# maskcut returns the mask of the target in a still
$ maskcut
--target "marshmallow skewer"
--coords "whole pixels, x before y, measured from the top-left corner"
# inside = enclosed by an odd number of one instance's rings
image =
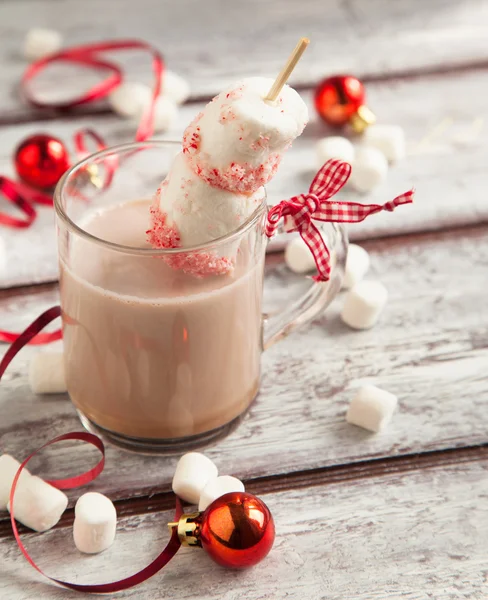
[[[282,70],[277,77],[273,85],[264,99],[271,102],[275,102],[281,90],[289,78],[296,65],[311,41],[307,38],[301,38]]]
[[[156,248],[186,248],[219,239],[235,230],[249,218],[265,198],[263,187],[275,174],[283,154],[302,131],[308,120],[308,109],[298,93],[285,83],[310,41],[302,38],[275,81],[262,77],[247,78],[217,95],[189,125],[183,135],[182,152],[176,157],[168,174],[155,195],[151,210],[151,226],[147,232],[149,244]],[[221,251],[176,254],[164,259],[171,267],[198,277],[230,273],[234,268],[238,247],[229,245]]]

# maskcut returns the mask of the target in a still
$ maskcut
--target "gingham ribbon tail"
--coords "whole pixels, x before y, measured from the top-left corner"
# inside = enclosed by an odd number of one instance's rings
[[[284,221],[284,231],[289,232],[299,232],[301,236],[313,254],[318,272],[314,279],[318,281],[328,281],[330,277],[330,253],[314,221],[331,222],[343,222],[350,223],[363,221],[367,216],[382,211],[392,211],[399,205],[412,203],[414,194],[413,189],[382,205],[351,202],[338,202],[329,200],[346,184],[351,172],[351,164],[333,159],[326,162],[316,175],[307,194],[301,194],[281,202],[269,210],[266,225],[266,235],[271,238],[275,233],[282,217]]]

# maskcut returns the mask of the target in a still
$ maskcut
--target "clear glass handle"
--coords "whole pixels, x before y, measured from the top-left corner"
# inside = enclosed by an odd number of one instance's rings
[[[307,292],[296,301],[276,314],[270,315],[263,315],[263,349],[265,350],[286,337],[297,328],[312,321],[315,317],[323,312],[339,292],[342,282],[348,245],[347,234],[343,226],[333,223],[323,223],[318,226],[330,252],[332,265],[331,277],[328,282],[313,282]],[[277,233],[285,233],[281,227]]]

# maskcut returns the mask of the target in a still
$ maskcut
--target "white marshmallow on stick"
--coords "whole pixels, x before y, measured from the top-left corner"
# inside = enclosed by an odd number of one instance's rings
[[[388,292],[381,282],[364,280],[353,286],[351,290],[347,292],[341,315],[341,320],[353,329],[367,329],[372,327],[377,321],[386,304],[388,297]]]
[[[73,526],[73,534],[75,545],[79,551],[88,554],[100,553],[108,548],[113,544],[116,532],[117,516],[115,507],[112,501],[107,497],[102,494],[95,492],[88,492],[81,496],[78,500],[75,506],[75,518]]]
[[[172,482],[172,488],[175,494],[184,500],[193,504],[198,504],[202,492],[204,488],[211,479],[215,479],[218,475],[218,470],[215,464],[209,458],[202,454],[197,452],[191,452],[182,456],[178,462]]]
[[[388,172],[388,161],[382,152],[375,148],[367,146],[359,146],[356,150],[351,173],[348,183],[357,191],[361,193],[367,193],[371,191],[385,180]]]
[[[14,512],[15,519],[31,529],[42,532],[52,528],[57,524],[68,505],[68,497],[61,491],[47,483],[37,476],[31,476],[19,481],[14,494]],[[10,513],[11,511],[10,502],[7,507]]]
[[[355,244],[349,244],[345,268],[344,278],[342,284],[342,289],[349,289],[363,279],[370,266],[370,258],[368,252],[363,248]]]
[[[0,511],[6,511],[9,500],[12,485],[16,474],[21,464],[14,458],[7,454],[5,454],[0,457]],[[23,469],[19,478],[19,482],[31,476],[27,469]]]
[[[166,217],[166,225],[170,228],[175,226],[178,231],[182,247],[186,247],[209,242],[225,235],[235,230],[247,220],[263,201],[265,195],[264,187],[249,195],[233,193],[219,188],[214,188],[206,183],[193,172],[183,154],[179,153],[174,160],[170,173],[163,182],[155,197],[159,208]]]
[[[375,148],[382,152],[389,162],[394,162],[404,158],[406,151],[405,134],[403,128],[395,125],[374,124],[367,127],[362,137],[364,144]]]
[[[230,492],[241,492],[245,491],[244,484],[238,479],[232,476],[219,476],[209,481],[201,492],[198,508],[199,511],[203,511],[216,499]]]
[[[24,41],[24,57],[31,61],[35,61],[57,52],[61,49],[63,40],[61,33],[55,30],[43,28],[35,28],[28,31]]]
[[[346,138],[341,136],[329,136],[318,141],[316,145],[316,152],[319,168],[331,159],[339,159],[352,164],[354,158],[355,152],[353,144]]]
[[[368,385],[360,388],[352,399],[346,415],[347,422],[358,426],[373,432],[378,432],[383,430],[391,419],[397,405],[397,397],[389,392],[372,385]]]
[[[275,102],[266,101],[265,97],[273,83],[273,79],[262,77],[255,77],[246,79],[223,91],[213,99],[185,130],[183,138],[183,150],[195,173],[211,185],[239,193],[253,193],[268,182],[275,174],[283,154],[296,137],[300,135],[308,120],[308,109],[298,93],[288,85],[284,86]]]
[[[316,265],[313,254],[300,235],[287,244],[284,255],[285,262],[289,269],[295,273],[301,274],[310,272],[316,270]]]
[[[28,378],[31,389],[35,394],[52,394],[63,393],[67,391],[65,376],[64,359],[63,352],[39,352],[33,356],[29,366],[29,373]]]

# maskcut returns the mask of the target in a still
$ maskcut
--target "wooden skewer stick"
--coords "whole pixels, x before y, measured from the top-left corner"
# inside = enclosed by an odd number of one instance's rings
[[[287,62],[277,77],[266,97],[265,100],[270,101],[275,101],[277,98],[282,88],[285,84],[293,70],[311,41],[307,38],[301,38],[294,50],[289,57]]]

